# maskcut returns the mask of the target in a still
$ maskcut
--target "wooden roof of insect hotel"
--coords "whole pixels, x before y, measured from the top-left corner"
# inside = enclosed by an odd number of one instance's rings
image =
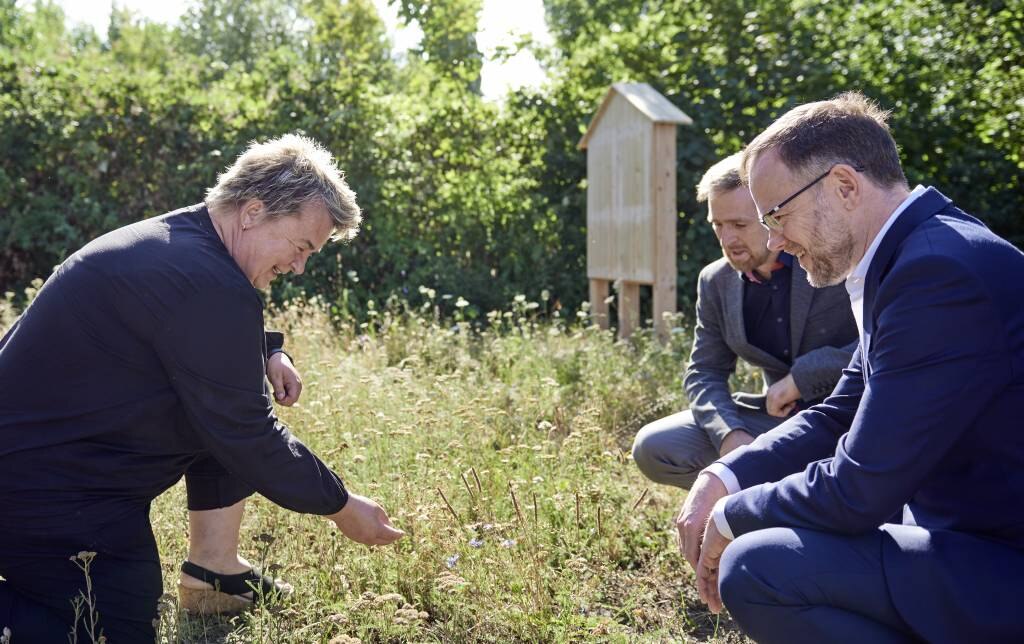
[[[693,120],[647,83],[615,83],[606,93],[596,114],[590,123],[586,132],[578,143],[578,149],[586,149],[589,141],[605,114],[615,95],[620,95],[633,107],[653,123],[670,123],[680,125],[691,125]]]

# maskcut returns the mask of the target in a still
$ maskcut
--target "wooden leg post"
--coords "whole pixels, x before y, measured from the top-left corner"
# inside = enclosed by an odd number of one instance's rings
[[[590,311],[593,323],[597,324],[602,329],[608,330],[609,326],[608,305],[606,301],[609,293],[609,281],[600,279],[592,279],[589,281],[590,289]]]
[[[639,283],[621,281],[618,292],[618,319],[619,327],[618,332],[619,338],[628,338],[639,324]]]

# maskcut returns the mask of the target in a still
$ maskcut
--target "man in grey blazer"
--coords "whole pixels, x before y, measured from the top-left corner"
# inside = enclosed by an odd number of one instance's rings
[[[684,382],[691,408],[646,425],[635,437],[632,457],[643,474],[653,481],[688,489],[700,471],[713,461],[781,423],[787,416],[820,400],[831,393],[856,346],[857,330],[845,288],[841,285],[819,289],[811,288],[804,270],[789,255],[767,249],[768,232],[758,223],[756,206],[739,176],[740,154],[735,154],[710,167],[698,186],[698,201],[708,201],[708,217],[725,255],[704,268],[699,275],[694,343]],[[736,369],[737,357],[762,370],[767,389],[762,393],[731,393],[728,380]]]

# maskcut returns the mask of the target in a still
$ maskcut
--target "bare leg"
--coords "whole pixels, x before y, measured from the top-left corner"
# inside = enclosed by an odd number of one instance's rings
[[[190,530],[188,560],[195,564],[221,574],[234,574],[244,572],[252,566],[238,555],[239,536],[246,500],[244,499],[233,505],[218,509],[199,511],[189,511],[189,524]]]
[[[189,545],[188,560],[199,566],[220,574],[236,574],[245,572],[252,568],[251,564],[238,554],[240,526],[244,513],[246,500],[244,499],[233,505],[218,509],[198,511],[189,511]],[[210,588],[209,584],[181,572],[180,581],[183,586],[199,589]]]
[[[252,565],[238,553],[240,527],[246,503],[244,499],[230,506],[209,510],[189,511],[189,522],[190,528],[188,561],[211,572],[223,575],[235,575],[250,572]],[[237,595],[217,592],[209,593],[214,589],[213,585],[181,571],[179,579],[179,598],[186,610],[202,613],[236,612],[248,608],[254,598],[252,591]],[[294,587],[276,578],[275,585],[283,595],[290,595]]]

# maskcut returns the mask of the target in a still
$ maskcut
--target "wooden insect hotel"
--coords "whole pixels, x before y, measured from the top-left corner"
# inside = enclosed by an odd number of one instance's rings
[[[620,337],[628,337],[639,324],[640,284],[652,285],[652,317],[662,338],[669,332],[663,314],[676,312],[676,253],[676,129],[678,125],[691,125],[693,120],[646,83],[616,83],[608,91],[577,148],[587,150],[587,275],[589,279],[591,314],[602,328],[609,328],[608,301],[610,284],[617,283],[618,332]]]

